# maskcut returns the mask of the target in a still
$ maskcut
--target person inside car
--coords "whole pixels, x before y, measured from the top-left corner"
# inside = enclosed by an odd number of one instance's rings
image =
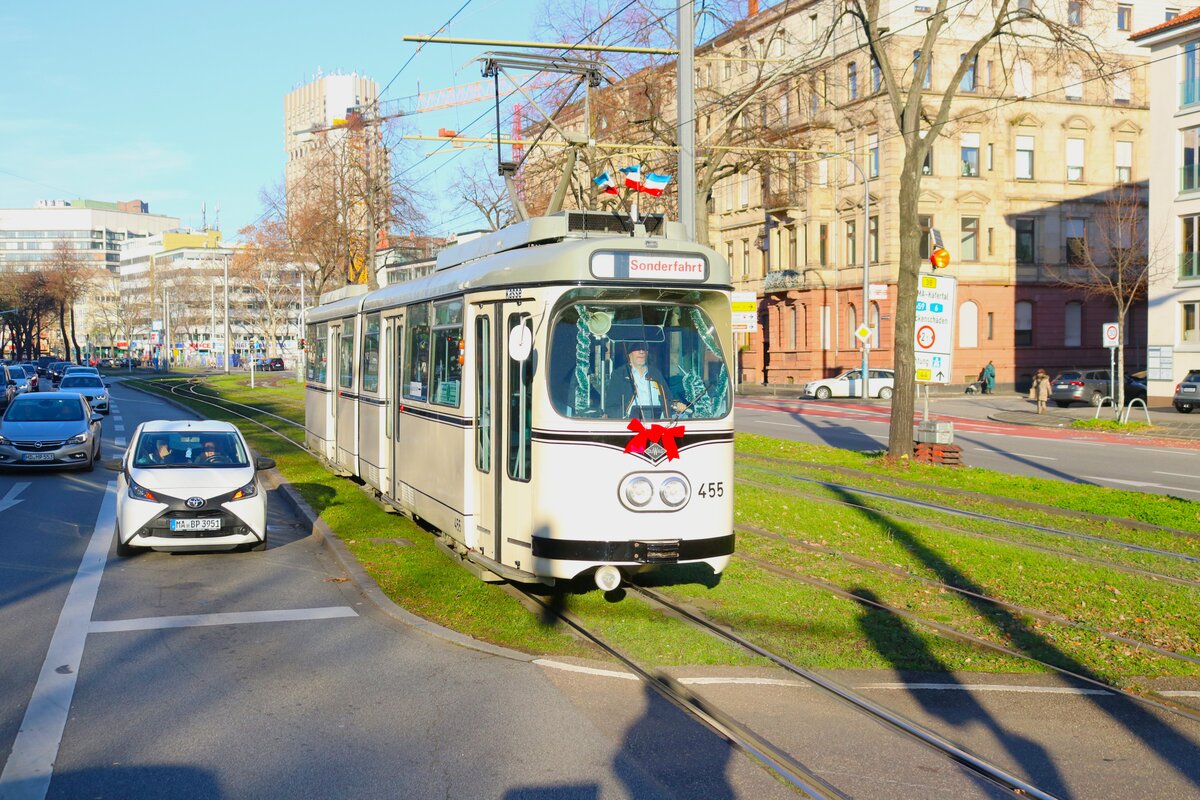
[[[169,440],[165,437],[158,437],[152,441],[152,450],[145,458],[145,465],[171,465],[188,463],[186,458],[183,454],[175,452],[170,446]]]
[[[194,458],[194,463],[201,464],[228,464],[232,463],[232,459],[225,453],[223,447],[213,440],[206,440],[203,444],[198,453]]]

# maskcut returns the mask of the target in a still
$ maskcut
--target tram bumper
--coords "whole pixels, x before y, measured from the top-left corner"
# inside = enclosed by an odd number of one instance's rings
[[[716,574],[722,572],[727,565],[735,547],[735,537],[732,533],[721,536],[699,539],[577,540],[532,536],[532,552],[537,573],[567,579],[600,565],[612,565],[637,569],[657,565],[704,562],[709,564]]]

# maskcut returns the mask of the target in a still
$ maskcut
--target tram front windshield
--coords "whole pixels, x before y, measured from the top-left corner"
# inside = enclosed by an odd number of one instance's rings
[[[550,367],[551,397],[555,408],[562,416],[617,419],[712,419],[724,417],[729,411],[730,396],[728,370],[714,326],[700,307],[678,304],[579,302],[565,308],[557,315],[552,332]]]

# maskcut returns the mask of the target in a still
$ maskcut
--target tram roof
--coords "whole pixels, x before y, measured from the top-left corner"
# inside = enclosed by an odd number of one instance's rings
[[[383,287],[368,294],[347,298],[311,309],[306,315],[307,322],[319,322],[436,298],[453,296],[466,291],[544,283],[623,283],[645,286],[658,285],[646,280],[597,278],[591,273],[591,255],[597,251],[637,252],[649,255],[703,256],[709,266],[705,281],[687,281],[688,286],[728,286],[730,282],[729,266],[713,249],[682,239],[683,226],[657,219],[655,228],[667,236],[634,235],[595,228],[599,215],[571,213],[532,219],[446,251],[447,259],[439,258],[439,270],[420,279]]]

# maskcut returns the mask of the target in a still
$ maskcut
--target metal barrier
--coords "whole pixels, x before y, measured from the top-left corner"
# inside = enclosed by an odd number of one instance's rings
[[[1105,395],[1095,407],[1095,411],[1093,419],[1098,419],[1100,411],[1104,407],[1106,403],[1111,406],[1116,414],[1120,413],[1117,408],[1114,399],[1110,396]]]

